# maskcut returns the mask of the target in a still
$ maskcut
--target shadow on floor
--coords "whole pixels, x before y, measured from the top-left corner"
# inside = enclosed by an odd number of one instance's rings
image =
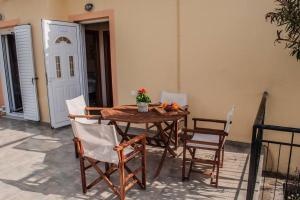
[[[0,161],[0,187],[5,191],[0,194],[0,199],[34,199],[118,199],[108,188],[103,181],[92,189],[84,196],[81,191],[81,184],[79,167],[79,163],[74,154],[71,128],[69,127],[54,130],[47,126],[34,123],[1,118],[0,123]],[[142,190],[136,187],[129,191],[127,195],[127,199],[163,199],[167,200],[174,199],[244,199],[246,186],[249,147],[246,145],[242,147],[229,142],[226,146],[225,161],[224,166],[221,170],[220,175],[220,185],[217,189],[209,184],[210,177],[197,173],[193,173],[189,181],[181,182],[181,172],[182,158],[167,158],[160,175],[156,180],[152,178],[162,154],[162,149],[150,147],[147,148],[147,190]],[[92,170],[87,174],[88,178],[94,178],[98,175]],[[118,174],[114,174],[111,179],[118,184]],[[205,170],[208,166],[199,166],[199,170]],[[206,152],[198,152],[202,155],[206,156]],[[133,161],[132,166],[137,165]]]

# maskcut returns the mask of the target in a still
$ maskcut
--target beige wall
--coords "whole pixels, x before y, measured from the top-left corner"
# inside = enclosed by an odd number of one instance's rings
[[[264,18],[265,13],[273,8],[274,4],[272,0],[263,1],[259,0],[231,0],[227,1],[195,0],[127,0],[93,0],[96,10],[113,9],[115,14],[116,46],[117,78],[119,103],[133,103],[134,99],[130,94],[130,90],[146,86],[154,100],[158,100],[160,89],[189,93],[189,103],[191,107],[191,116],[224,118],[231,105],[235,104],[236,108],[230,139],[239,141],[250,142],[251,128],[259,103],[263,90],[268,90],[270,94],[267,116],[267,122],[277,124],[299,127],[300,99],[299,87],[300,83],[300,67],[294,58],[289,56],[287,51],[280,45],[274,46],[275,27],[266,22]],[[84,1],[76,0],[29,0],[25,2],[21,0],[0,0],[0,13],[4,14],[7,19],[21,18],[22,23],[32,23],[33,29],[36,66],[39,79],[38,88],[41,112],[43,121],[49,121],[49,116],[45,80],[45,70],[43,60],[42,43],[41,18],[66,20],[68,15],[84,13]]]
[[[299,116],[300,108],[297,103],[300,99],[300,94],[296,92],[300,85],[300,79],[297,78],[300,72],[299,64],[280,45],[274,46],[275,27],[264,21],[265,13],[273,8],[273,1],[245,1],[233,0],[224,2],[192,0],[188,1],[180,0],[153,1],[145,0],[117,1],[98,1],[94,0],[95,9],[115,9],[118,87],[120,103],[131,103],[135,100],[129,94],[129,90],[142,86],[149,89],[153,97],[157,99],[160,90],[164,89],[177,91],[177,83],[179,82],[180,91],[188,93],[192,112],[191,116],[198,116],[218,118],[224,118],[232,103],[236,106],[233,128],[229,139],[249,142],[251,135],[251,127],[257,111],[259,102],[263,91],[267,89],[270,93],[269,108],[267,122],[271,123],[294,126],[299,126]],[[73,0],[68,0],[69,13],[74,14],[83,12],[84,1],[75,4]],[[180,46],[178,59],[176,49]],[[177,68],[178,64],[180,69],[178,78]],[[179,1],[179,14],[177,7]],[[179,44],[177,38],[180,34]]]
[[[257,111],[262,92],[267,89],[270,93],[267,115],[267,123],[271,123],[299,127],[300,123],[299,115],[300,111],[300,95],[299,91],[300,81],[299,77],[300,71],[300,66],[296,59],[288,55],[289,52],[280,45],[274,46],[274,40],[276,35],[275,27],[264,20],[264,15],[274,7],[273,0],[263,1],[259,0],[245,1],[235,0],[225,1],[195,0],[185,1],[181,0],[181,15],[180,19],[181,31],[181,75],[180,79],[181,90],[190,94],[191,106],[193,110],[193,115],[212,117],[223,117],[231,104],[235,104],[236,108],[232,132],[230,138],[235,140],[244,141],[250,141],[251,126]]]
[[[147,88],[154,99],[158,99],[159,91],[163,88],[170,90],[176,90],[177,84],[176,57],[177,39],[176,30],[177,26],[176,15],[176,1],[172,0],[132,0],[128,1],[114,0],[93,1],[96,10],[114,9],[115,17],[117,69],[117,82],[119,103],[133,103],[135,98],[130,95],[131,90],[141,87]],[[84,1],[78,1],[68,0],[69,13],[74,14],[83,13]]]

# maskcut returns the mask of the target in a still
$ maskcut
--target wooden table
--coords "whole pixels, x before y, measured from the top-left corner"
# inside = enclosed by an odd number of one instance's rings
[[[157,134],[160,138],[160,141],[165,145],[161,146],[164,147],[164,151],[158,167],[154,177],[160,176],[159,175],[168,152],[174,157],[177,156],[176,152],[170,147],[170,143],[172,136],[177,128],[177,121],[182,118],[188,115],[190,113],[187,111],[183,111],[181,110],[177,111],[169,112],[162,114],[156,111],[157,105],[151,106],[149,108],[149,112],[143,113],[138,112],[136,106],[130,105],[120,106],[119,107],[103,109],[101,113],[104,120],[110,120],[112,124],[116,126],[116,129],[121,136],[122,136],[123,140],[129,140],[130,138],[128,131],[132,123],[133,124],[150,124],[148,123],[154,124],[157,128]],[[127,123],[126,127],[124,132],[118,125],[117,122],[123,122]],[[171,122],[167,128],[163,128],[162,125],[165,122]],[[150,139],[148,137],[148,142]]]

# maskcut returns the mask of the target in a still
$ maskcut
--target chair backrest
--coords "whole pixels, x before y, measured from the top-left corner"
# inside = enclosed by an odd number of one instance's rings
[[[229,112],[227,113],[226,122],[227,120],[226,125],[224,131],[227,133],[229,133],[231,127],[233,115],[234,113],[235,106],[233,105]]]
[[[116,163],[116,165],[119,161],[117,153],[112,149],[116,146],[119,145],[119,141],[116,130],[115,131],[115,126],[111,125],[97,124],[86,124],[79,122],[75,120],[71,120],[71,123],[75,137],[76,137],[80,140],[83,150],[83,155],[103,162]]]
[[[162,91],[161,93],[161,97],[160,102],[163,103],[165,102],[170,104],[171,103],[176,103],[181,106],[186,106],[188,105],[187,98],[187,94],[183,93],[173,93],[165,91]]]
[[[66,100],[66,104],[68,109],[69,114],[72,115],[83,115],[87,114],[85,112],[86,105],[85,100],[83,95],[82,95],[70,100]],[[93,124],[98,122],[98,120],[92,119],[80,118],[76,118],[76,121],[87,124]]]
[[[75,98],[70,100],[66,100],[67,107],[69,112],[69,114],[74,115],[84,115],[85,113],[85,109],[86,105],[85,100],[83,95],[82,95],[80,96],[79,96]]]

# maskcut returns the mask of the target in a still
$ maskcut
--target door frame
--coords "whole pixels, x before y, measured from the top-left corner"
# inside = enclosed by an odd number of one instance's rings
[[[99,40],[101,45],[99,46],[100,52],[100,67],[102,78],[101,76],[102,93],[103,104],[105,103],[107,106],[107,82],[106,71],[105,66],[106,68],[106,62],[104,52],[104,37],[103,35],[104,31],[109,31],[109,27],[108,29],[104,28],[104,29],[99,30]]]
[[[6,115],[14,117],[19,117],[23,118],[25,116],[18,114],[12,113],[10,112],[8,96],[7,92],[6,77],[4,73],[4,65],[2,68],[0,64],[0,69],[1,75],[0,73],[1,79],[1,83],[0,85],[2,85],[2,92],[4,103],[5,108],[8,109],[9,109],[9,111],[8,113],[6,109]],[[15,27],[21,23],[19,18],[15,18],[15,19],[0,21],[0,39],[1,37],[1,36],[6,35],[12,32],[14,32],[14,27]],[[0,44],[0,48],[2,48],[2,45],[3,44]],[[2,49],[0,50],[2,53]],[[2,56],[1,54],[0,56]],[[0,60],[1,62],[1,58]],[[0,42],[2,43],[1,41]]]
[[[97,11],[91,12],[72,15],[68,15],[70,16],[68,17],[70,22],[79,23],[79,24],[84,23],[88,21],[92,21],[106,19],[109,23],[110,40],[111,68],[112,78],[111,76],[112,81],[112,85],[113,101],[114,106],[118,105],[119,101],[118,97],[117,76],[116,55],[116,45],[115,34],[116,36],[115,29],[115,21],[114,10],[111,9],[107,10]]]
[[[44,59],[45,71],[47,90],[48,100],[48,104],[50,116],[50,123],[52,128],[56,128],[56,127],[53,123],[54,113],[53,109],[54,103],[52,98],[49,98],[53,96],[52,91],[49,87],[48,80],[49,69],[50,67],[48,62],[47,61],[49,55],[47,51],[47,47],[45,35],[44,33],[45,27],[50,25],[51,24],[66,26],[76,27],[77,28],[77,32],[76,34],[78,39],[77,41],[77,45],[78,65],[79,70],[80,88],[81,92],[85,97],[87,92],[85,89],[87,87],[87,83],[85,79],[85,70],[82,64],[84,58],[82,58],[81,54],[82,46],[81,42],[82,38],[81,32],[80,25],[75,23],[62,21],[54,20],[50,20],[42,19],[43,42]],[[59,127],[61,127],[69,124],[71,122],[67,122],[59,125]]]

